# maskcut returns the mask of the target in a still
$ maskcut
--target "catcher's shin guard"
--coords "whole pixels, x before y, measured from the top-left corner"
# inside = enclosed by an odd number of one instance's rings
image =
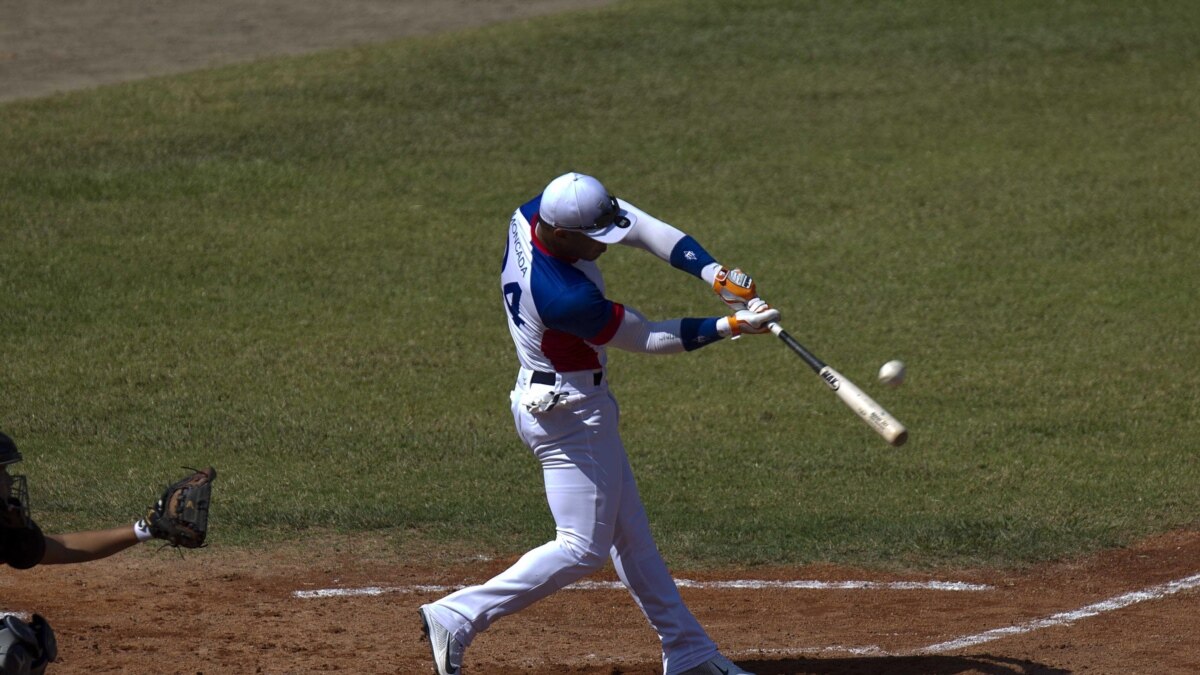
[[[7,615],[0,619],[0,673],[7,675],[42,675],[48,664],[57,659],[57,646],[55,636],[48,622],[40,615],[35,614],[29,624],[12,615]]]

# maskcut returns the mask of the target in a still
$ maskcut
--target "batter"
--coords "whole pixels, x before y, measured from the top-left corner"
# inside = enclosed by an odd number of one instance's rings
[[[655,544],[618,429],[619,410],[605,377],[606,347],[662,355],[694,350],[726,337],[769,332],[768,325],[781,315],[759,298],[751,277],[722,266],[690,236],[613,196],[593,177],[571,172],[551,181],[543,193],[516,209],[508,226],[501,275],[502,300],[520,367],[510,398],[517,433],[542,466],[547,499],[556,524],[557,538],[525,554],[515,565],[484,584],[466,588],[420,608],[423,627],[430,640],[437,674],[460,675],[464,650],[498,618],[512,614],[601,568],[608,559],[661,640],[665,675],[751,675],[719,654],[717,647],[685,605]],[[606,298],[604,282],[595,260],[615,243],[638,247],[709,284],[732,309],[732,316],[651,321],[636,310]]]

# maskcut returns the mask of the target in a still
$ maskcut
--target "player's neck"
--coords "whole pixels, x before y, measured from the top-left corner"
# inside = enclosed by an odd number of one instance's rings
[[[543,224],[539,221],[535,226],[533,232],[533,236],[542,249],[555,257],[571,261],[579,259],[563,250],[563,244],[554,237],[552,229]]]

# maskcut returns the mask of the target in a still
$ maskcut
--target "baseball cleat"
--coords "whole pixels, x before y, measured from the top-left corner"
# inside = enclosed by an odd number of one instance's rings
[[[422,630],[430,643],[436,674],[441,675],[462,675],[461,663],[465,649],[441,624],[436,621],[427,609],[428,605],[422,605],[419,610],[422,622]]]
[[[755,675],[733,663],[723,656],[719,654],[709,660],[699,665],[680,674],[681,675]]]

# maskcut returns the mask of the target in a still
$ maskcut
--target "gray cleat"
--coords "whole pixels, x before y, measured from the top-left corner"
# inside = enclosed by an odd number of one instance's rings
[[[419,610],[422,622],[422,629],[430,644],[435,667],[435,672],[439,675],[462,675],[461,665],[465,649],[441,624],[436,621],[427,609],[428,605],[422,605]]]

